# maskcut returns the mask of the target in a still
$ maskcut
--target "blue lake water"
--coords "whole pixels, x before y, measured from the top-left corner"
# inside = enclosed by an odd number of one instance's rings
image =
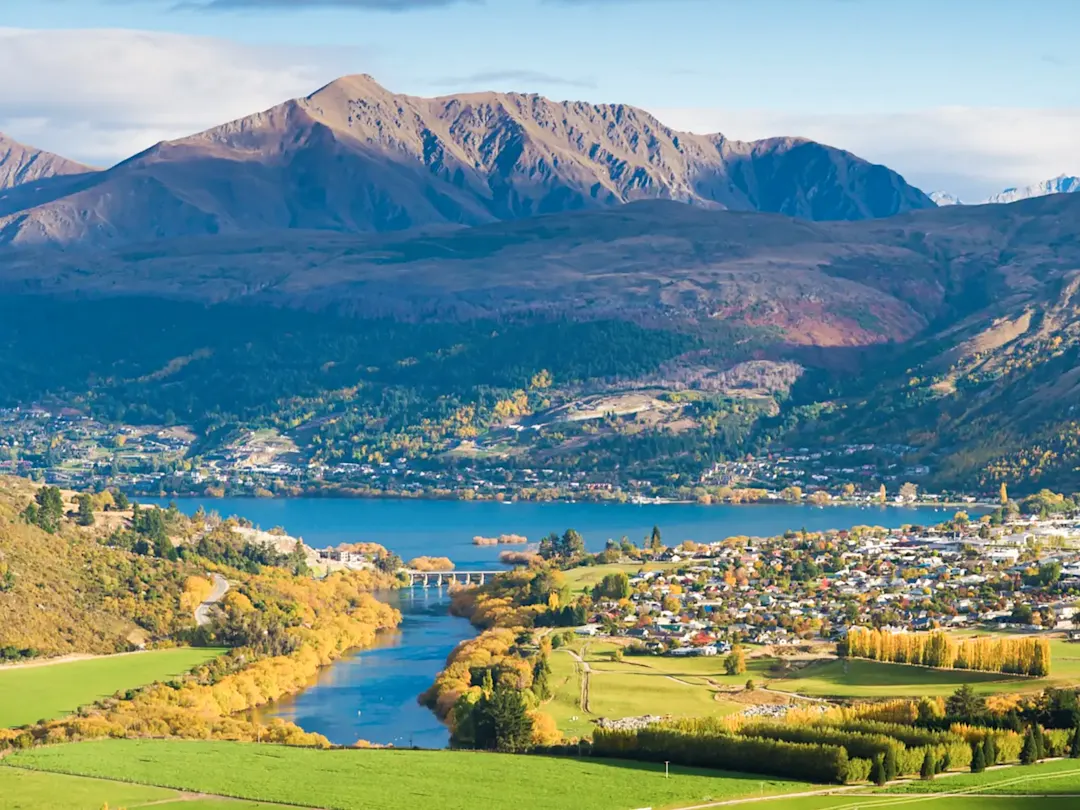
[[[601,551],[607,539],[626,536],[639,545],[657,524],[666,543],[718,541],[733,535],[774,536],[790,529],[822,530],[863,524],[896,527],[906,524],[933,524],[953,516],[955,508],[880,506],[732,505],[661,504],[649,505],[577,503],[514,503],[378,499],[327,499],[186,498],[177,500],[178,507],[190,514],[200,506],[225,516],[243,516],[265,530],[278,526],[316,548],[362,541],[380,543],[407,560],[421,555],[449,557],[460,568],[490,567],[508,546],[475,546],[471,540],[478,535],[520,534],[535,542],[551,532],[573,528],[582,533],[590,550]]]
[[[791,529],[819,530],[864,525],[934,524],[949,518],[955,510],[929,507],[814,507],[789,505],[704,506],[685,504],[646,505],[573,503],[515,503],[346,499],[188,499],[178,499],[178,507],[190,515],[201,506],[225,516],[240,515],[266,530],[278,525],[317,549],[345,542],[369,541],[383,544],[406,560],[420,555],[447,556],[460,568],[491,568],[501,548],[472,545],[474,535],[522,534],[534,542],[550,532],[574,528],[582,533],[590,550],[602,550],[606,539],[626,536],[638,543],[658,524],[667,544],[690,540],[708,542],[734,535],[769,536]],[[342,745],[362,740],[399,746],[444,747],[448,741],[447,730],[416,699],[430,684],[454,646],[475,633],[467,621],[448,615],[448,594],[434,589],[390,593],[383,597],[401,610],[404,618],[398,632],[385,634],[376,647],[350,655],[322,671],[316,681],[303,693],[259,711],[262,718],[282,717]]]

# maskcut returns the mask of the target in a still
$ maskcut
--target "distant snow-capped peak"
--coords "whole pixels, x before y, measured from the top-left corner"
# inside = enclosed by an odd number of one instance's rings
[[[939,207],[963,204],[961,200],[955,196],[945,191],[933,191],[928,194],[931,200]]]
[[[1020,188],[1009,188],[988,198],[985,202],[992,203],[1007,203],[1029,198],[1061,193],[1071,193],[1080,191],[1080,177],[1065,175],[1063,174],[1045,181]]]
[[[1009,203],[1031,198],[1061,193],[1071,193],[1080,192],[1080,177],[1063,174],[1041,182],[1018,188],[1008,188],[998,193],[994,194],[974,204],[986,204]],[[955,196],[947,192],[941,191],[934,191],[927,196],[940,207],[952,205],[964,205],[965,203]]]

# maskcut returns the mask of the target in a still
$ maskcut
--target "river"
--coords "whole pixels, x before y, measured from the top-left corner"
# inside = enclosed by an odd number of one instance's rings
[[[321,671],[315,682],[302,693],[259,710],[255,715],[260,720],[279,718],[294,722],[306,730],[323,734],[335,744],[350,745],[361,739],[401,747],[413,745],[425,748],[443,748],[449,743],[448,730],[429,710],[417,703],[417,696],[430,686],[435,676],[444,666],[447,655],[458,642],[474,636],[476,632],[467,621],[448,614],[449,597],[445,590],[432,588],[397,591],[379,596],[402,611],[402,621],[397,632],[382,634],[375,647],[348,655]]]
[[[690,540],[708,542],[734,535],[775,535],[789,529],[819,530],[865,524],[895,527],[907,523],[932,524],[948,518],[955,510],[929,507],[857,506],[814,507],[789,505],[704,506],[685,504],[648,505],[573,503],[514,503],[356,499],[178,499],[177,506],[190,515],[200,506],[226,516],[241,515],[265,530],[279,525],[317,549],[345,542],[379,542],[406,560],[419,555],[447,556],[460,568],[483,568],[497,562],[499,547],[472,545],[474,535],[522,534],[534,542],[549,532],[575,528],[582,533],[590,550],[601,550],[607,539],[626,536],[638,543],[658,524],[667,544]],[[417,590],[390,593],[383,597],[401,609],[404,618],[398,632],[385,634],[376,647],[347,656],[326,669],[304,693],[260,710],[260,718],[282,717],[345,746],[361,739],[400,746],[443,747],[448,743],[448,732],[415,698],[428,687],[454,645],[475,634],[467,621],[449,616],[446,592]]]

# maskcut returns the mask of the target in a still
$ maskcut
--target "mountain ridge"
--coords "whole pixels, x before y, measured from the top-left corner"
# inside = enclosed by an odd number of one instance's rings
[[[23,144],[0,132],[0,192],[4,192],[23,185],[62,176],[88,173],[94,171],[93,168],[52,153]]]
[[[796,137],[750,142],[676,132],[643,110],[625,105],[551,101],[541,96],[490,92],[422,98],[391,93],[365,74],[340,78],[311,94],[178,140],[160,143],[83,182],[70,193],[23,195],[17,208],[0,209],[0,244],[103,245],[159,238],[299,228],[349,232],[392,231],[434,225],[475,225],[563,211],[596,209],[643,199],[672,199],[703,207],[769,211],[813,220],[864,219],[933,206],[932,200],[886,167],[868,163],[845,151]]]

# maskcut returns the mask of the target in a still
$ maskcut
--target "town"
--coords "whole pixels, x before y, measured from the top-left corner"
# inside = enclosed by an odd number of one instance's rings
[[[779,646],[842,638],[849,626],[869,626],[896,631],[967,628],[1076,631],[1077,598],[1080,593],[1080,521],[1074,517],[998,512],[975,519],[962,512],[939,527],[909,526],[899,532],[870,527],[820,533],[790,532],[772,539],[739,537],[712,544],[687,543],[646,555],[650,563],[635,563],[614,543],[597,557],[607,560],[588,576],[595,582],[602,572],[627,572],[624,593],[606,594],[601,584],[590,590],[590,621],[576,632],[585,635],[624,636],[652,653],[713,655],[741,642]],[[1026,508],[1044,510],[1051,496],[1044,494],[1023,502]],[[565,573],[572,583],[587,569],[573,568]]]
[[[531,467],[510,461],[466,459],[452,456],[418,459],[403,455],[378,462],[338,462],[331,464],[310,460],[293,439],[272,430],[240,430],[228,441],[213,447],[185,426],[111,425],[71,408],[0,408],[0,473],[31,477],[49,484],[78,489],[118,489],[135,496],[164,497],[200,495],[209,496],[292,497],[309,494],[500,500],[735,503],[761,501],[801,501],[821,505],[833,501],[849,503],[942,503],[975,504],[979,498],[969,493],[933,492],[917,486],[930,470],[924,465],[906,465],[901,461],[910,448],[900,445],[849,445],[833,448],[792,448],[715,464],[695,479],[678,480],[623,478],[612,472]]]

